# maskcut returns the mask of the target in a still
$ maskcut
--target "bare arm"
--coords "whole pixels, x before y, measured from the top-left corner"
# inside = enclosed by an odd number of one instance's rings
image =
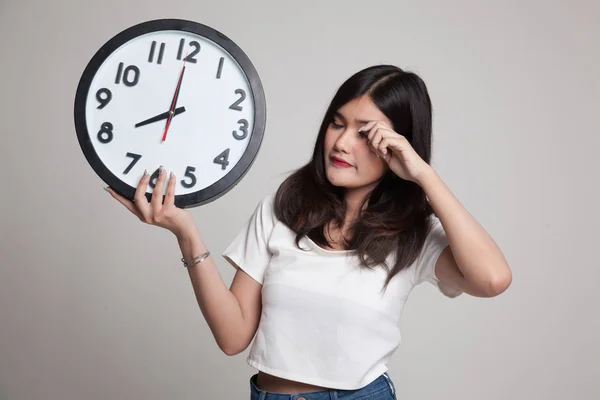
[[[449,245],[438,259],[435,266],[435,273],[440,281],[475,296],[490,297],[499,295],[509,287],[512,281],[512,272],[499,247],[479,223],[462,205],[445,184],[434,169],[420,157],[412,146],[409,140],[400,133],[396,132],[384,121],[372,120],[359,129],[363,132],[368,132],[368,143],[371,148],[399,178],[414,182],[421,186],[427,196],[447,235]]]
[[[447,234],[449,245],[440,256],[436,264],[435,273],[441,281],[459,288],[463,291],[477,297],[491,297],[499,295],[509,287],[512,281],[512,272],[499,247],[491,237],[460,203],[433,169],[431,167],[419,181],[429,199]]]
[[[261,312],[261,285],[239,268],[229,290],[226,286],[211,256],[201,263],[187,268],[199,307],[207,322],[220,348],[228,355],[234,355],[244,351],[252,340],[257,329]],[[188,260],[207,251],[198,231],[178,240],[184,258]]]
[[[211,256],[198,264],[187,267],[198,304],[213,334],[220,349],[228,355],[232,355],[242,352],[248,346],[255,334],[261,314],[261,285],[240,269],[236,273],[230,289],[227,288]],[[173,174],[169,179],[166,194],[163,201],[163,193],[167,175],[162,166],[150,203],[146,199],[145,194],[150,178],[147,171],[139,182],[133,201],[123,197],[110,188],[105,189],[143,222],[169,230],[176,235],[184,259],[189,260],[208,251],[190,213],[173,205],[176,179]]]

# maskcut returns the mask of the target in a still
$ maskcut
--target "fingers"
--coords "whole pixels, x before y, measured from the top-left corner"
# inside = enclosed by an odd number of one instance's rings
[[[359,131],[367,132],[371,130],[379,121],[375,120],[369,122],[360,128],[359,127]]]
[[[394,131],[391,131],[379,121],[378,121],[373,124],[369,130],[368,137],[369,144],[374,153],[379,157],[386,152],[379,150],[380,143],[384,140],[384,138],[390,135]]]
[[[382,139],[378,142],[373,144],[372,147],[373,151],[374,151],[378,158],[384,158],[388,153],[387,147],[389,144],[389,139],[385,138],[383,139]]]
[[[109,187],[106,187],[105,190],[110,193],[113,198],[114,198],[127,208],[130,211],[139,218],[141,219],[142,217],[134,202],[122,196]]]
[[[167,188],[166,194],[164,202],[164,206],[167,207],[174,206],[175,189],[176,183],[176,179],[175,175],[171,172],[168,183]]]
[[[381,140],[377,146],[377,151],[384,156],[386,156],[388,152],[387,149],[387,147],[391,144],[392,140],[393,139],[387,138],[385,138]]]
[[[404,137],[393,130],[383,121],[372,121],[359,129],[363,132],[368,132],[368,138],[369,144],[373,152],[379,157],[385,156],[388,152],[387,147],[397,142],[398,139],[404,139]]]
[[[380,126],[376,125],[370,132],[369,134],[371,147],[376,151],[378,150],[378,147],[380,143],[383,139],[383,131]]]
[[[166,177],[165,169],[162,165],[159,168],[159,173],[156,185],[153,191],[152,197],[150,202],[150,206],[153,212],[156,213],[162,208],[163,200],[163,196]]]
[[[105,188],[110,194],[134,214],[141,220],[149,224],[154,224],[160,219],[163,205],[163,196],[167,173],[162,165],[159,169],[157,181],[152,194],[151,200],[149,203],[146,196],[146,190],[151,178],[147,170],[145,170],[143,175],[138,184],[132,201],[120,195],[110,188]],[[168,184],[165,200],[165,205],[174,205],[176,179],[174,174],[171,174]]]
[[[136,189],[134,196],[134,201],[143,221],[149,222],[150,214],[150,207],[148,201],[146,197],[146,189],[148,185],[150,178],[147,170],[145,170],[144,174],[140,180]]]

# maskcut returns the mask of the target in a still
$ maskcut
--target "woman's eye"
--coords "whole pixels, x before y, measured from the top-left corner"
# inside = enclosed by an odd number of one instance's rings
[[[344,126],[334,123],[336,122],[331,122],[332,127],[336,129],[340,129]]]
[[[368,134],[369,133],[360,131],[359,133],[358,131],[359,136],[364,139],[364,138],[368,138]]]

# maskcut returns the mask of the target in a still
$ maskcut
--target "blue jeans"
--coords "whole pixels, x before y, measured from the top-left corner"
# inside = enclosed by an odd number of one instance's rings
[[[396,400],[396,392],[395,387],[387,371],[369,384],[362,388],[353,390],[327,390],[303,393],[294,395],[290,394],[275,393],[262,390],[256,386],[257,373],[250,378],[251,394],[251,400],[338,400],[357,400],[362,399],[367,400]]]

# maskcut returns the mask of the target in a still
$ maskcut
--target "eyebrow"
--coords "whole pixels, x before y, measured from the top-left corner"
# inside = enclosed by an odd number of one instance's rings
[[[335,112],[334,115],[334,117],[336,117],[340,119],[345,122],[348,120],[339,112]],[[364,125],[370,122],[371,121],[363,120],[356,120],[359,124],[363,124]]]

